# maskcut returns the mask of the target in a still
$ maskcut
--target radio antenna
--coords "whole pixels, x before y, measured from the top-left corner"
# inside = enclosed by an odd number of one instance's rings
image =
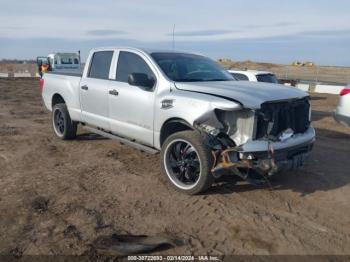
[[[173,25],[172,40],[172,48],[174,51],[175,47],[175,24]]]

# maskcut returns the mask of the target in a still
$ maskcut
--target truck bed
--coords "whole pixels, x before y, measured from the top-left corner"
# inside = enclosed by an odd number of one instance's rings
[[[44,85],[42,95],[45,106],[51,111],[52,109],[52,99],[54,99],[55,94],[57,94],[64,98],[72,120],[79,121],[81,120],[81,114],[79,96],[79,88],[82,75],[79,71],[57,71],[55,72],[51,72],[45,73],[43,77]]]
[[[60,70],[48,72],[45,73],[47,74],[64,75],[71,76],[82,77],[82,72],[79,68],[79,70]]]

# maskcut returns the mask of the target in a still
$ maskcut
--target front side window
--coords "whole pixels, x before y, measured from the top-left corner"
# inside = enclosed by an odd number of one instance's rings
[[[37,63],[40,64],[48,64],[49,60],[47,57],[38,57],[37,59]]]
[[[162,53],[152,53],[151,56],[159,66],[167,77],[173,81],[184,82],[212,81],[230,81],[235,80],[226,70],[210,59],[199,55],[188,54],[184,53]]]
[[[113,51],[99,51],[94,53],[92,58],[88,75],[88,77],[92,78],[103,79],[108,79],[109,77],[109,72],[112,59],[113,55]]]
[[[147,75],[147,76],[150,81],[154,81],[156,80],[155,76],[150,68],[144,60],[138,55],[130,52],[122,51],[119,54],[116,76],[116,80],[122,82],[128,82],[129,75],[134,73],[138,73]]]

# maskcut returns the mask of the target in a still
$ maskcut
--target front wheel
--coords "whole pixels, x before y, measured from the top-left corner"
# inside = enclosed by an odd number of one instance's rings
[[[206,144],[204,138],[196,131],[183,131],[174,134],[168,137],[162,146],[161,155],[162,160],[161,163],[163,172],[169,181],[178,191],[193,195],[202,192],[210,187],[214,180],[210,170],[213,164],[213,160],[210,149]]]
[[[56,135],[60,138],[64,140],[72,139],[76,137],[77,129],[77,123],[71,120],[68,110],[65,104],[60,103],[55,105],[54,106],[52,110],[52,122],[54,131]]]

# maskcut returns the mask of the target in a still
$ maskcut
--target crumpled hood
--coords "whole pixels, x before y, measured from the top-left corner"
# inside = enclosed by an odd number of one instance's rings
[[[241,103],[244,107],[254,109],[260,108],[261,104],[265,102],[302,98],[309,95],[305,92],[294,87],[290,87],[278,84],[264,83],[260,82],[238,81],[211,81],[209,82],[192,82],[188,83],[182,82],[176,82],[175,85],[178,89],[188,91],[204,93],[224,97],[235,100]]]

